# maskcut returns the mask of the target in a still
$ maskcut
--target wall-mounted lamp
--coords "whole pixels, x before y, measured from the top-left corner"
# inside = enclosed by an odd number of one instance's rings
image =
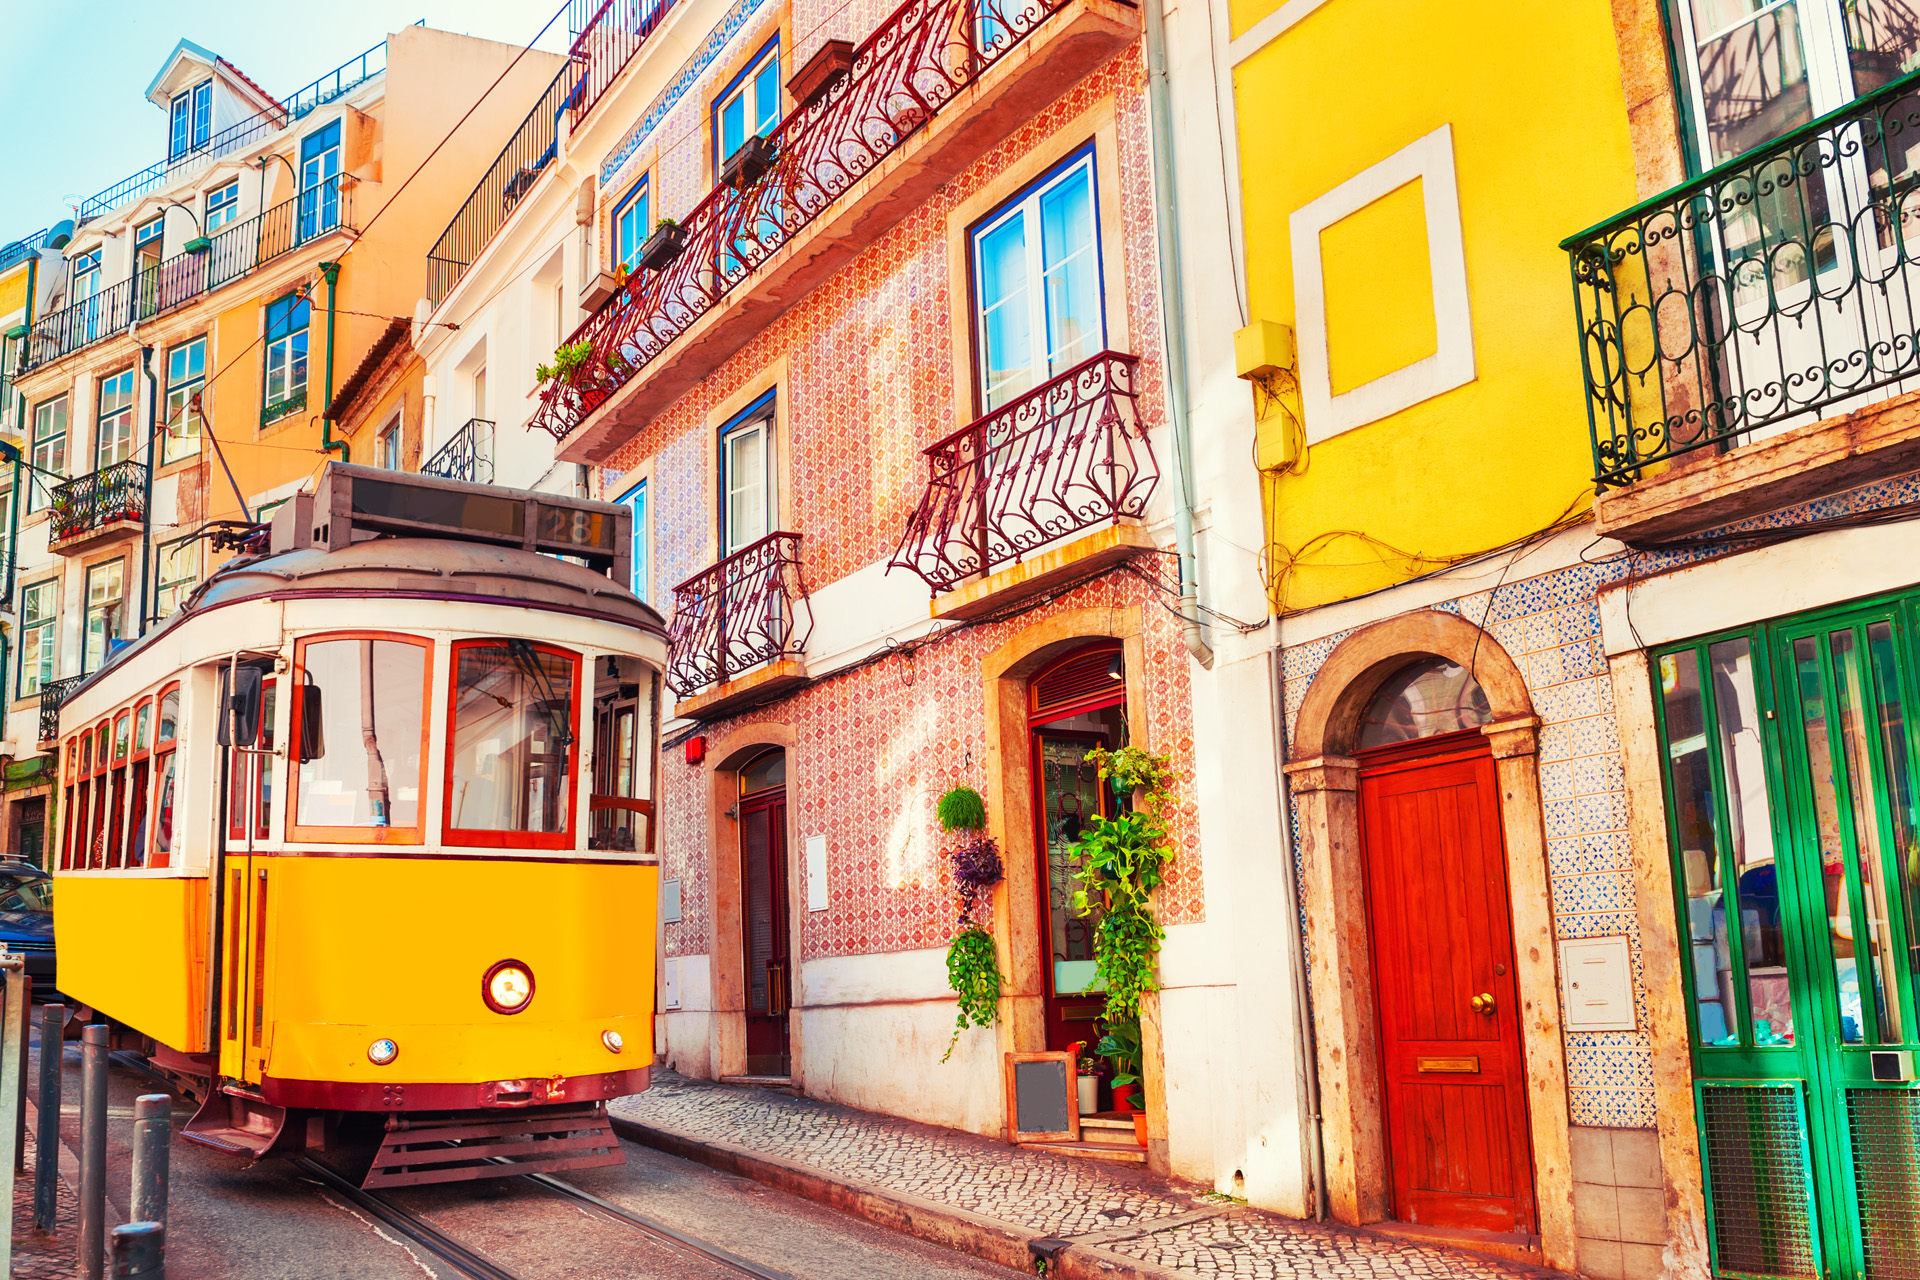
[[[1116,651],[1110,662],[1107,673],[1109,680],[1116,682],[1124,680],[1124,671],[1122,655]]]

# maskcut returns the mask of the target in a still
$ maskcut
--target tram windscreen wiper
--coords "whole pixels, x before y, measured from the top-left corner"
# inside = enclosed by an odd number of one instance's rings
[[[537,685],[541,695],[539,700],[549,724],[549,730],[560,756],[560,777],[566,775],[573,737],[570,725],[571,698],[561,698],[532,644],[524,638],[514,637],[506,640],[508,650],[516,666],[532,685]]]

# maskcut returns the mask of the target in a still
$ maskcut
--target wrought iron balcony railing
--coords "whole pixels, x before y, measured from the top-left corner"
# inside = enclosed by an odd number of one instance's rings
[[[851,71],[783,119],[764,142],[769,161],[763,172],[742,176],[738,188],[722,183],[680,221],[685,247],[662,269],[638,271],[568,338],[568,344],[589,343],[591,357],[576,374],[547,383],[532,423],[563,439],[690,327],[938,114],[954,97],[1014,50],[1068,0],[906,0],[853,54]]]
[[[75,676],[46,682],[40,686],[38,742],[43,746],[57,743],[59,738],[59,712],[65,700],[85,677]]]
[[[1561,243],[1570,254],[1598,490],[1632,483],[1647,465],[1708,447],[1733,447],[1760,432],[1841,412],[1920,374],[1920,75],[1909,75]]]
[[[0,270],[4,270],[38,253],[48,230],[44,228],[17,240],[0,246]]]
[[[385,40],[268,108],[246,117],[211,136],[206,142],[156,163],[81,202],[76,219],[81,225],[170,182],[183,179],[211,165],[216,159],[240,150],[281,129],[323,104],[339,97],[386,69],[387,46]]]
[[[350,224],[352,181],[341,174],[298,194],[254,217],[216,230],[204,252],[177,254],[71,305],[47,314],[33,325],[23,357],[22,369],[45,365],[240,278],[306,242]]]
[[[798,533],[777,532],[729,556],[676,586],[674,612],[669,631],[669,654],[666,681],[681,698],[726,682],[762,664],[801,655],[812,628],[812,614],[800,573]]]
[[[143,522],[146,514],[146,468],[143,463],[129,459],[54,486],[50,498],[51,542],[57,544],[84,537],[118,521]]]
[[[1160,474],[1133,395],[1136,356],[1106,351],[1078,365],[925,450],[930,468],[928,485],[889,564],[916,572],[937,592],[951,590],[968,577],[989,572],[1051,542],[1100,524],[1143,516]]]
[[[468,421],[419,469],[422,474],[486,484],[494,483],[493,449],[495,422],[476,418]]]
[[[603,0],[584,24],[576,28],[568,57],[578,73],[577,92],[568,100],[572,126],[576,127],[600,100],[671,9],[677,0]],[[575,10],[585,12],[586,3],[575,3]]]

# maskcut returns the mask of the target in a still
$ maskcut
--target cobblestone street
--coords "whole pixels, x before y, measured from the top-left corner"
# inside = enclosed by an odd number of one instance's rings
[[[1357,1278],[1458,1277],[1480,1280],[1559,1276],[1557,1272],[1334,1225],[1300,1222],[1238,1204],[1133,1167],[1018,1148],[991,1139],[761,1089],[720,1084],[657,1069],[649,1092],[611,1104],[616,1117],[702,1145],[733,1148],[877,1190],[978,1216],[1031,1235],[1066,1241],[1177,1274],[1272,1278],[1340,1276]]]

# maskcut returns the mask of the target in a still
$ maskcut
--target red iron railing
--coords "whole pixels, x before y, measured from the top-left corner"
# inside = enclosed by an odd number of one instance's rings
[[[1101,523],[1142,517],[1160,474],[1135,402],[1133,379],[1138,357],[1106,350],[925,450],[930,466],[929,483],[890,564],[918,573],[936,592],[950,590],[967,577],[986,572],[1056,540]]]
[[[710,686],[721,684],[763,663],[800,655],[812,628],[812,615],[800,574],[798,533],[776,532],[729,556],[676,586],[666,681],[683,698]]]
[[[681,223],[685,247],[661,269],[638,271],[569,337],[568,344],[589,343],[591,357],[575,374],[547,384],[533,422],[562,440],[697,320],[936,115],[956,95],[1017,46],[1067,0],[907,0],[857,49],[849,73],[781,121],[766,140],[772,156],[764,173],[734,186],[720,184]]]

